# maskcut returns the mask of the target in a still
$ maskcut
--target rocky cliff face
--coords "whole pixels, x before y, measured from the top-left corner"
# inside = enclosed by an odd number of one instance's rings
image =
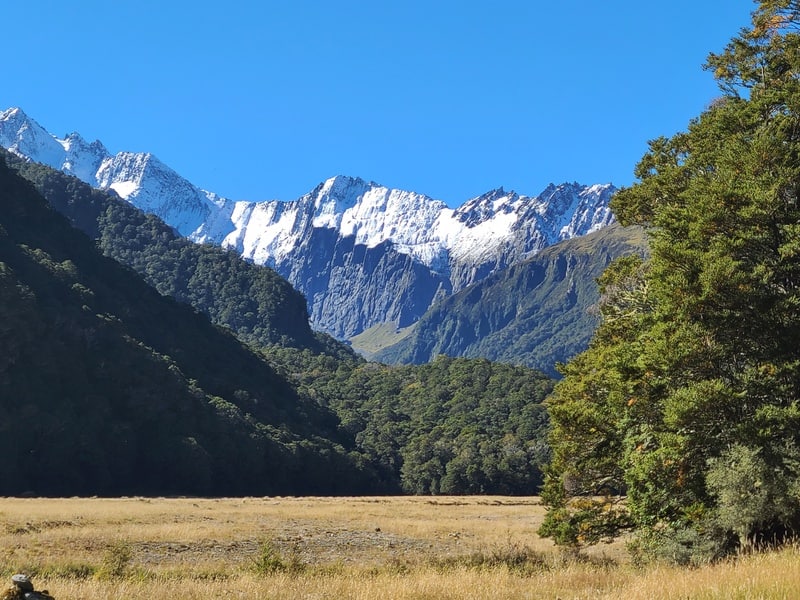
[[[307,297],[313,326],[343,339],[379,323],[393,323],[400,328],[416,321],[433,303],[535,254],[554,243],[596,231],[614,221],[607,204],[615,189],[610,185],[552,184],[537,196],[525,196],[499,189],[467,201],[456,209],[422,194],[388,188],[356,178],[340,176],[329,179],[296,201],[237,202],[197,188],[151,154],[123,152],[113,155],[99,142],[88,143],[75,133],[58,140],[17,108],[0,113],[0,144],[21,157],[63,170],[98,188],[110,189],[139,208],[156,215],[189,239],[234,248],[246,259],[273,267]]]
[[[354,237],[340,237],[333,229],[315,228],[297,249],[296,254],[277,262],[274,268],[286,276],[297,288],[305,293],[311,310],[311,321],[316,327],[340,339],[345,339],[357,334],[379,322],[390,321],[402,327],[412,324],[422,316],[436,298],[449,294],[450,286],[446,278],[416,261],[410,256],[397,251],[389,241],[373,247],[355,243]]]

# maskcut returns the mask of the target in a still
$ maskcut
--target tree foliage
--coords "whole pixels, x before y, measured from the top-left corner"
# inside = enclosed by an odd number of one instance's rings
[[[637,534],[634,547],[641,558],[663,557],[685,562],[707,560],[738,547],[785,536],[800,526],[797,449],[800,383],[800,293],[800,207],[800,34],[800,3],[777,0],[759,3],[750,28],[742,30],[721,53],[709,55],[708,63],[724,95],[674,137],[655,139],[635,170],[639,183],[618,193],[611,206],[622,223],[648,227],[651,257],[640,265],[627,261],[613,265],[604,277],[603,321],[588,350],[568,365],[550,402],[554,459],[544,492],[550,509],[543,531],[565,544],[590,543],[633,527]]]
[[[355,437],[358,450],[402,492],[413,494],[533,494],[538,492],[542,479],[541,470],[550,457],[546,442],[548,420],[542,401],[552,388],[552,381],[537,371],[478,359],[457,359],[441,356],[426,365],[395,367],[366,363],[350,371],[342,371],[318,389]]]
[[[272,358],[303,393],[336,411],[344,434],[354,437],[357,450],[379,476],[382,488],[391,493],[428,494],[535,494],[541,486],[543,466],[550,460],[546,439],[549,423],[543,401],[552,388],[552,380],[535,370],[477,359],[439,357],[425,365],[391,367],[375,363],[337,361],[329,357],[288,349],[272,350]]]
[[[153,290],[132,271],[98,253],[92,241],[49,208],[32,186],[0,162],[0,407],[3,417],[0,427],[0,494],[119,494],[148,493],[215,494],[348,493],[372,491],[373,475],[352,448],[352,440],[342,435],[335,413],[312,399],[300,395],[270,364],[227,331],[212,325],[206,316]]]

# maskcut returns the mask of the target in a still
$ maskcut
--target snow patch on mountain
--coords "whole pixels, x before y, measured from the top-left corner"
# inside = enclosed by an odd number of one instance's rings
[[[199,241],[208,241],[207,221],[213,220],[213,213],[223,209],[227,202],[214,194],[198,189],[149,153],[120,152],[113,156],[100,141],[89,143],[76,133],[72,133],[61,139],[54,136],[17,107],[0,112],[0,143],[10,151],[25,159],[42,163],[70,174],[93,186],[114,191],[121,197],[147,212],[157,215],[184,235]],[[232,229],[230,222],[222,228]]]
[[[63,144],[33,120],[28,118],[26,114],[19,108],[12,108],[0,113],[0,143],[7,149],[18,156],[39,162],[58,169],[64,169],[67,153]]]
[[[97,171],[96,178],[98,187],[113,190],[126,200],[143,210],[159,217],[182,234],[200,242],[207,240],[207,224],[213,214],[225,205],[226,201],[213,202],[208,192],[200,190],[163,163],[154,155],[146,153],[121,152],[104,160]]]
[[[88,143],[75,133],[59,140],[16,107],[0,113],[0,143],[16,154],[68,172],[94,186],[115,191],[122,198],[160,218],[194,241],[216,243],[231,247],[255,262],[273,264],[289,255],[313,228],[334,229],[341,238],[353,237],[356,243],[372,249],[389,241],[397,252],[406,254],[435,271],[446,273],[453,261],[482,261],[523,238],[521,255],[527,255],[557,241],[596,230],[614,220],[607,206],[612,185],[579,186],[575,184],[551,185],[535,198],[498,189],[474,198],[452,210],[443,202],[418,193],[392,189],[358,178],[339,176],[330,178],[296,201],[235,202],[196,187],[149,153],[120,152],[112,156],[99,141]]]

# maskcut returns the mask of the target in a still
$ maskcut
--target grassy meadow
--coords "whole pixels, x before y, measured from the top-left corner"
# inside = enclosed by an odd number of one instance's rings
[[[0,498],[0,575],[6,582],[15,571],[31,574],[37,589],[47,589],[58,600],[128,600],[225,598],[270,599],[539,599],[619,598],[634,599],[787,599],[800,597],[800,549],[750,556],[699,569],[664,567],[635,568],[628,562],[623,543],[599,547],[578,558],[563,555],[535,533],[545,513],[537,498],[440,497],[270,498],[199,499],[195,498],[45,499]]]

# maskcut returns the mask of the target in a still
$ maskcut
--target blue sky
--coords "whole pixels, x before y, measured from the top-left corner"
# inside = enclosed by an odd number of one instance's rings
[[[624,0],[520,1],[230,0],[226,2],[170,0],[27,0],[2,7],[4,53],[0,108],[18,106],[55,135],[77,131],[90,140],[101,139],[110,151],[150,151],[195,184],[233,199],[295,199],[332,175],[346,174],[430,195],[454,205],[499,186],[533,196],[551,182],[632,184],[633,168],[646,149],[646,140],[680,131],[719,94],[713,77],[700,67],[710,51],[719,51],[746,24],[755,5],[751,0],[676,0],[656,3]]]

